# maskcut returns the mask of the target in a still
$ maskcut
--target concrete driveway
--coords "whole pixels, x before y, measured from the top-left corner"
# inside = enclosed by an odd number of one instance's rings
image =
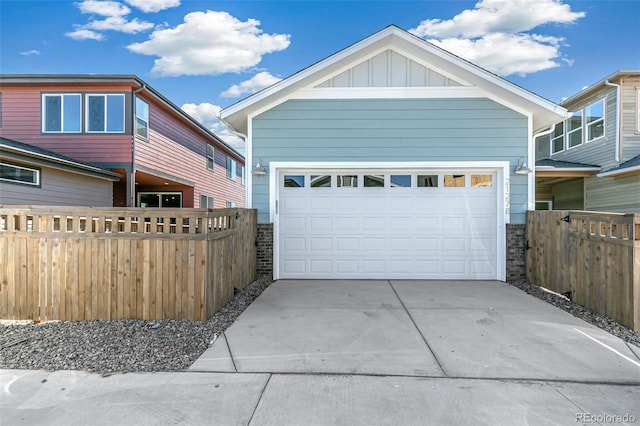
[[[271,285],[239,318],[192,367],[193,371],[272,373],[311,373],[490,379],[552,380],[603,383],[640,383],[639,349],[508,284],[494,281],[399,281],[373,280],[351,281],[320,281],[282,280]]]
[[[0,423],[35,425],[47,424],[140,425],[178,424],[227,425],[521,425],[640,424],[640,349],[504,283],[489,281],[289,281],[274,282],[192,366],[190,372],[122,374],[103,378],[89,373],[70,371],[57,372],[0,370]]]

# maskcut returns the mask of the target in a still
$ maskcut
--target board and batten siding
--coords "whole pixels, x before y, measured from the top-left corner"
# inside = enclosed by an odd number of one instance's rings
[[[592,211],[600,211],[618,213],[640,213],[640,180],[637,175],[631,175],[615,178],[599,178],[595,175],[585,179],[586,189],[585,209]]]
[[[271,161],[330,161],[334,162],[427,161],[511,161],[511,171],[520,157],[526,158],[528,153],[527,117],[488,99],[475,98],[471,99],[404,99],[290,100],[255,117],[252,122],[252,151],[254,159],[260,159],[266,166]],[[511,206],[511,223],[524,223],[527,206],[527,177],[511,174]],[[269,222],[269,187],[267,176],[253,176],[253,207],[258,209],[260,223]]]
[[[0,204],[5,205],[17,204],[22,205],[88,206],[105,207],[112,207],[112,181],[64,171],[48,167],[40,167],[41,173],[40,177],[41,183],[40,187],[12,183],[0,182]]]
[[[132,158],[131,149],[131,134],[73,133],[56,134],[52,133],[42,133],[41,122],[41,109],[42,93],[123,93],[130,92],[130,86],[116,85],[111,86],[83,84],[77,83],[72,85],[48,85],[44,84],[20,85],[5,84],[0,87],[2,94],[2,127],[0,127],[0,136],[25,143],[55,152],[81,161],[95,163],[130,163]]]

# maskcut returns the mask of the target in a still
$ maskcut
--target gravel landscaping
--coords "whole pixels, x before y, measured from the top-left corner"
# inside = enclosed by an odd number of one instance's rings
[[[82,370],[106,375],[117,373],[150,371],[185,371],[235,320],[273,281],[267,277],[262,277],[240,291],[230,303],[205,322],[168,320],[154,321],[132,320],[102,321],[55,321],[39,324],[5,321],[0,323],[0,368],[17,369]],[[634,332],[599,314],[569,301],[566,297],[548,292],[524,282],[509,283],[524,291],[599,327],[628,342],[640,347],[640,332]]]
[[[185,371],[273,281],[268,277],[262,277],[238,292],[233,300],[205,322],[170,320],[153,321],[131,320],[99,321],[53,321],[39,324],[12,322],[0,322],[0,368],[17,369],[81,370],[109,375],[115,373],[151,371]]]
[[[590,309],[572,302],[567,297],[544,290],[540,287],[534,286],[525,281],[516,281],[508,283],[534,296],[563,310],[612,334],[631,344],[640,347],[640,332],[635,332],[628,328],[623,326],[603,315],[593,311]]]

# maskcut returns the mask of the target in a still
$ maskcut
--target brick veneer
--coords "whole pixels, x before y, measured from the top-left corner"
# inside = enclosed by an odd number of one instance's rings
[[[257,223],[257,261],[256,263],[258,276],[263,275],[273,276],[273,250],[274,246],[273,233],[273,223]]]
[[[526,265],[526,225],[522,224],[507,224],[506,229],[506,280],[509,281],[520,280],[525,279]]]

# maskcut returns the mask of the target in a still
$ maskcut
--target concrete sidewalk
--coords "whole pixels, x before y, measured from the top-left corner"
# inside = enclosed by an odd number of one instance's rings
[[[126,374],[104,377],[82,372],[0,371],[0,424],[105,424],[312,425],[419,425],[622,424],[640,424],[640,350],[507,284],[496,282],[378,281],[279,281],[270,286],[187,372]]]

